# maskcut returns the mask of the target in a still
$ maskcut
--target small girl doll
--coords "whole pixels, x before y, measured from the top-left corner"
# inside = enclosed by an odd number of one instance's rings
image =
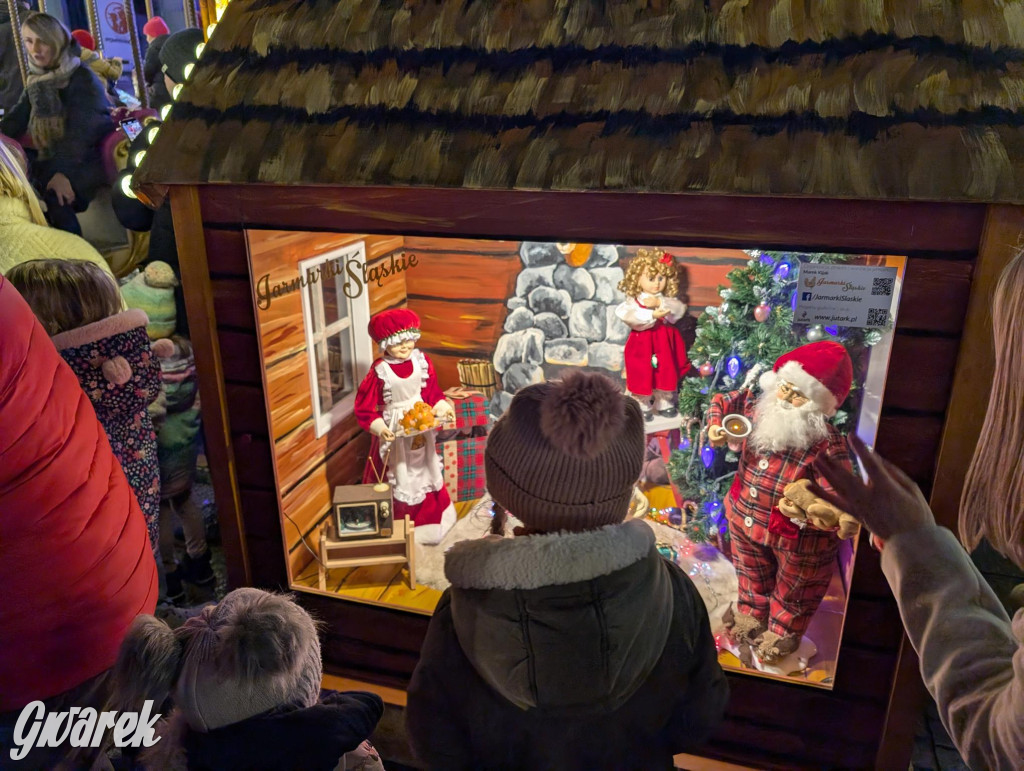
[[[672,325],[686,313],[687,306],[677,298],[678,288],[677,269],[673,257],[659,250],[640,248],[618,287],[630,298],[616,308],[615,315],[631,328],[624,350],[627,390],[642,405],[645,420],[652,421],[654,412],[663,417],[674,417],[677,413],[674,398],[680,380],[689,368],[684,342],[679,331]]]
[[[396,430],[403,415],[419,401],[432,406],[435,416],[442,420],[454,419],[454,410],[441,392],[431,360],[414,346],[420,336],[418,315],[406,309],[394,309],[381,312],[370,319],[369,333],[383,355],[376,360],[357,390],[355,405],[355,416],[360,426],[373,435],[370,452],[363,480],[364,484],[376,482],[386,474],[392,486],[396,517],[411,519],[415,525],[415,538],[420,543],[437,544],[457,520],[455,511],[444,483],[442,461],[436,452],[434,432],[428,431],[411,437],[397,435]]]
[[[169,771],[192,769],[302,769],[312,771],[384,771],[379,757],[368,740],[384,711],[380,697],[366,692],[329,692],[321,697],[322,661],[316,626],[309,614],[289,597],[251,588],[239,588],[174,630],[153,616],[137,616],[124,638],[114,670],[114,693],[117,710],[138,712],[148,700],[153,700],[152,714],[164,713],[167,697],[174,704],[168,715],[155,725],[156,742],[141,752],[142,768]]]
[[[5,274],[22,295],[51,337],[55,346],[76,374],[84,391],[88,395],[145,516],[153,553],[157,554],[160,487],[156,435],[147,407],[160,395],[161,369],[157,356],[170,353],[165,346],[151,345],[146,332],[147,316],[140,310],[123,310],[122,299],[114,279],[95,264],[83,261],[43,259],[20,263]]]

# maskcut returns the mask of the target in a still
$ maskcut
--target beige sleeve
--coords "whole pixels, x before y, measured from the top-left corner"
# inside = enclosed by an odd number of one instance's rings
[[[978,771],[1020,771],[1024,766],[1024,613],[1018,612],[1013,625],[999,601],[950,530],[933,526],[895,536],[886,542],[882,555],[882,567],[896,597],[907,633],[919,656],[923,680],[936,703],[943,723],[967,764]]]

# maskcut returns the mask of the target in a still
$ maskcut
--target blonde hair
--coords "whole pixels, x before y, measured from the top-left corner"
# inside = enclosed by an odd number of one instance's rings
[[[47,222],[39,204],[37,197],[27,177],[20,159],[5,141],[0,141],[0,196],[18,199],[25,203],[29,211],[30,218],[35,225],[47,226]]]
[[[54,49],[54,62],[52,67],[58,66],[62,56],[70,44],[72,38],[69,30],[58,18],[42,12],[32,12],[26,16],[22,23],[22,29],[27,28],[37,35],[45,43]]]
[[[629,265],[623,279],[617,287],[628,296],[634,298],[642,293],[639,284],[639,280],[643,275],[652,274],[665,276],[667,280],[663,294],[672,297],[678,295],[679,288],[678,269],[674,259],[670,257],[670,261],[666,263],[661,261],[665,254],[662,250],[639,248],[636,256]]]
[[[118,286],[112,277],[96,264],[81,260],[38,259],[20,263],[7,271],[6,277],[24,298],[50,336],[93,323],[121,312],[122,302]]]
[[[979,441],[966,478],[960,507],[959,530],[961,540],[970,551],[976,548],[983,537],[998,551],[1024,568],[1024,314],[1024,252],[1020,252],[1001,274],[993,299],[993,333],[995,345],[995,370],[988,406]]]

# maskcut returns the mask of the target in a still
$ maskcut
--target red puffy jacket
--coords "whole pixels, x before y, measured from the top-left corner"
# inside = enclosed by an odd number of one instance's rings
[[[142,513],[87,396],[20,294],[0,275],[0,711],[18,710],[30,701],[60,694],[113,666],[124,633],[137,614],[154,612],[158,590],[156,566]]]

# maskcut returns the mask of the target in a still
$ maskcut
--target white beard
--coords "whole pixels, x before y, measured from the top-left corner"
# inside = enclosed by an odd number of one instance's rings
[[[793,407],[789,402],[779,399],[774,389],[762,394],[757,401],[750,441],[754,449],[759,453],[777,453],[795,449],[807,449],[827,437],[828,425],[826,417],[819,407],[812,401],[798,407]]]

